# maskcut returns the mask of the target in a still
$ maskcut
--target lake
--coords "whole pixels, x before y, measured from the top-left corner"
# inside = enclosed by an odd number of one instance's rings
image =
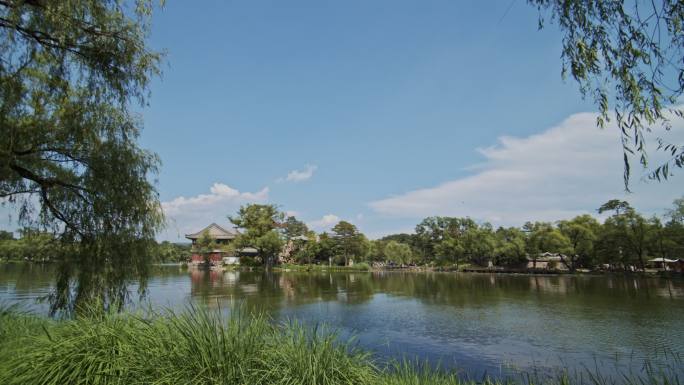
[[[681,355],[684,345],[684,280],[627,276],[545,276],[445,273],[387,272],[359,273],[240,272],[236,271],[222,272],[191,270],[178,266],[159,266],[149,282],[147,302],[156,307],[184,308],[190,301],[211,307],[226,309],[241,303],[247,308],[264,310],[277,320],[298,319],[311,324],[325,323],[340,333],[341,338],[356,337],[359,345],[374,352],[378,360],[416,358],[451,368],[458,368],[472,377],[488,374],[498,376],[521,370],[551,371],[560,366],[576,369],[598,366],[600,371],[610,374],[617,368],[636,368],[646,358],[658,363],[664,353]],[[53,273],[48,265],[0,264],[0,303],[19,303],[38,312],[46,312],[46,304],[35,301],[49,293]]]

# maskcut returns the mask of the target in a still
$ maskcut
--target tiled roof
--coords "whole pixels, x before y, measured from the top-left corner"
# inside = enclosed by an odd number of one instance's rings
[[[213,239],[234,239],[239,233],[235,230],[227,230],[220,226],[215,223],[212,223],[204,229],[196,233],[191,234],[187,234],[185,237],[188,239],[199,239],[206,230]]]

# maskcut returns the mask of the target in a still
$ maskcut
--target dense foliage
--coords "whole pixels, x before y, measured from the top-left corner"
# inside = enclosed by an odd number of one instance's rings
[[[611,214],[602,222],[587,214],[555,222],[529,222],[520,227],[501,227],[494,229],[489,223],[478,223],[470,218],[444,217],[429,217],[420,222],[414,234],[396,234],[370,241],[352,224],[342,221],[332,228],[332,234],[324,233],[320,234],[317,242],[308,242],[298,250],[300,257],[299,262],[310,263],[334,263],[347,265],[349,261],[387,264],[401,266],[413,265],[452,266],[457,267],[463,264],[486,267],[491,265],[515,268],[526,266],[529,260],[534,267],[538,258],[546,252],[558,255],[564,268],[574,271],[580,268],[622,270],[644,270],[649,259],[657,258],[676,259],[684,257],[684,199],[676,199],[664,217],[644,217],[625,201],[613,200],[607,202],[598,209],[599,214]]]
[[[65,245],[57,239],[50,233],[45,233],[23,230],[19,238],[15,239],[12,233],[6,232],[10,235],[6,237],[0,237],[0,261],[22,261],[48,263],[59,263],[59,258],[64,252]],[[150,254],[149,263],[180,263],[187,262],[191,254],[191,248],[190,244],[181,244],[162,241],[164,242],[152,244]]]
[[[557,255],[563,268],[572,271],[579,269],[642,270],[646,268],[648,259],[661,258],[673,260],[684,257],[684,199],[677,199],[663,217],[644,217],[624,201],[612,200],[599,207],[599,213],[608,214],[603,223],[587,214],[555,222],[527,222],[521,227],[500,227],[495,229],[488,223],[481,224],[469,218],[443,217],[428,217],[421,221],[413,234],[392,234],[376,240],[368,240],[353,223],[342,221],[333,227],[331,233],[316,234],[293,216],[283,221],[284,215],[273,205],[245,205],[232,220],[242,231],[235,241],[227,245],[219,245],[206,233],[199,238],[193,252],[208,256],[216,247],[231,252],[247,247],[255,248],[258,252],[257,261],[245,256],[246,265],[261,264],[271,266],[279,262],[347,266],[363,263],[396,266],[428,265],[459,268],[458,266],[524,268],[530,263],[534,268],[542,254],[549,253]],[[39,262],[53,261],[65,252],[62,245],[52,234],[23,230],[19,239],[14,239],[12,233],[0,233],[0,260],[19,260]],[[150,263],[187,262],[191,253],[190,244],[153,243]],[[296,231],[290,231],[294,222]]]
[[[152,255],[154,263],[183,263],[187,262],[191,255],[191,245],[188,243],[173,243],[166,241],[157,244]]]
[[[61,244],[57,241],[53,235],[49,233],[42,233],[30,231],[22,231],[20,238],[14,239],[12,232],[7,236],[0,239],[0,260],[19,261],[48,262],[55,261],[57,257],[61,254],[60,249]]]
[[[256,248],[259,255],[265,265],[269,266],[273,265],[284,244],[280,231],[285,215],[274,205],[251,204],[240,208],[237,215],[228,218],[232,224],[243,230],[233,242],[237,249],[248,247]]]
[[[139,147],[137,142],[142,122],[131,110],[134,101],[144,105],[150,79],[158,73],[159,53],[148,51],[146,44],[151,1],[141,0],[132,2],[71,0],[65,1],[9,1],[0,1],[0,197],[4,203],[15,206],[21,224],[54,233],[65,251],[58,259],[61,264],[53,298],[53,309],[72,309],[75,303],[97,298],[102,304],[122,303],[128,295],[126,284],[133,277],[144,283],[155,235],[163,223],[158,196],[150,177],[157,172],[159,161],[156,155]]]

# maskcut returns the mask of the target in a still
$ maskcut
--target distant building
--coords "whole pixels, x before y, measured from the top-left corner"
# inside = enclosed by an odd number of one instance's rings
[[[200,254],[196,247],[197,240],[201,237],[203,233],[207,232],[217,245],[226,245],[233,241],[239,234],[237,230],[229,230],[222,227],[215,223],[213,223],[200,231],[192,234],[188,234],[184,237],[192,241],[193,249],[191,260],[191,264],[202,264],[205,260],[205,255]],[[209,263],[213,265],[226,264],[239,264],[239,257],[226,252],[220,249],[214,249],[206,256]]]
[[[684,259],[677,259],[657,258],[653,258],[655,259],[648,260],[647,263],[649,266],[667,271],[673,271],[680,272],[684,271]]]
[[[527,266],[528,269],[541,269],[546,270],[550,269],[561,270],[567,270],[566,265],[562,261],[565,256],[558,253],[554,253],[546,252],[541,254],[535,259],[528,256],[526,261],[528,261]]]

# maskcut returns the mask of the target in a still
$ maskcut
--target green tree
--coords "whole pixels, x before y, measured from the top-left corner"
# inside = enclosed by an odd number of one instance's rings
[[[402,233],[398,234],[393,234],[385,236],[379,240],[385,243],[393,240],[402,243],[406,244],[410,246],[414,262],[422,261],[426,261],[430,259],[428,255],[425,254],[421,244],[421,241],[417,234],[411,234]]]
[[[279,234],[275,231],[270,231],[261,236],[256,238],[253,244],[255,248],[259,249],[259,253],[265,261],[267,266],[272,266],[279,253],[280,253],[283,247],[284,243]]]
[[[667,227],[662,225],[660,219],[656,217],[649,218],[650,231],[648,232],[647,247],[649,255],[661,258],[666,258],[671,259],[676,258],[678,246],[674,238]]]
[[[583,95],[592,97],[599,110],[598,126],[603,127],[613,116],[622,136],[625,187],[629,184],[630,169],[629,156],[636,153],[643,168],[648,166],[647,146],[645,132],[656,126],[670,127],[671,117],[682,117],[682,111],[673,107],[684,90],[684,63],[681,59],[684,48],[684,3],[678,0],[665,0],[646,2],[618,0],[586,1],[566,0],[527,0],[540,9],[540,28],[544,25],[545,13],[557,23],[564,35],[562,43],[563,77],[569,73],[578,84]],[[670,166],[684,167],[684,147],[679,143],[670,143],[661,137],[657,148],[663,150],[669,159],[651,172],[651,177],[659,180],[670,175]]]
[[[388,241],[382,239],[379,240],[374,240],[370,241],[370,246],[368,256],[369,261],[374,262],[383,262],[388,260],[388,259],[385,253],[385,248]]]
[[[448,244],[453,242],[448,239],[456,240],[461,236],[469,229],[478,226],[471,218],[440,217],[428,217],[416,226],[416,246],[427,260],[438,254],[441,258],[448,255],[455,256],[449,249]],[[437,247],[444,241],[449,241],[437,251]]]
[[[0,231],[0,241],[13,240],[14,240],[14,235],[12,232],[6,231]]]
[[[191,254],[191,245],[185,244],[172,243],[168,241],[163,241],[157,245],[156,258],[157,262],[185,262],[190,258]]]
[[[300,236],[306,236],[309,230],[305,223],[296,219],[294,216],[288,216],[283,224],[283,234],[287,240]]]
[[[516,266],[526,262],[525,233],[521,230],[517,228],[503,228],[501,227],[495,232],[496,244],[494,252],[496,265],[512,266]]]
[[[665,224],[663,228],[659,230],[661,236],[664,238],[661,242],[660,249],[665,251],[669,256],[671,258],[681,257],[684,253],[684,198],[678,198],[673,201],[673,207],[667,210],[666,213],[665,218],[669,219]]]
[[[601,205],[597,211],[601,214],[607,211],[615,211],[615,216],[619,216],[622,213],[633,210],[633,209],[628,202],[616,199],[612,199]]]
[[[294,240],[296,247],[294,254],[295,260],[300,263],[304,263],[311,264],[315,260],[317,256],[320,251],[320,245],[317,239],[316,233],[312,231],[307,231],[306,235],[307,237],[307,241],[299,240]]]
[[[546,222],[537,222],[533,223],[527,222],[524,227],[524,231],[528,233],[527,240],[526,249],[529,256],[533,262],[533,268],[536,268],[536,263],[539,256],[544,252],[557,253],[567,253],[570,245],[569,239],[551,224]]]
[[[494,236],[491,227],[487,224],[483,226],[474,226],[467,229],[459,239],[462,247],[465,258],[470,262],[480,266],[485,266],[493,257],[496,245]]]
[[[343,257],[345,266],[348,266],[351,258],[358,257],[364,257],[364,237],[353,224],[345,221],[341,221],[333,227],[332,230],[336,244],[336,251]]]
[[[359,237],[358,256],[357,254],[358,261],[363,262],[368,261],[370,257],[371,247],[371,242],[363,233],[359,233]]]
[[[666,215],[671,221],[680,224],[684,224],[684,197],[673,200],[673,208],[667,210]]]
[[[672,221],[668,221],[662,231],[667,243],[668,253],[670,256],[670,258],[681,258],[684,254],[684,224]]]
[[[280,236],[278,231],[282,226],[284,214],[279,211],[275,205],[253,204],[240,207],[236,217],[229,217],[229,220],[236,226],[245,230],[232,242],[237,248],[252,247],[256,248],[264,264],[268,267],[273,265],[277,257],[278,253],[282,250],[284,243]]]
[[[458,239],[448,236],[436,245],[434,248],[437,258],[443,261],[447,261],[452,263],[458,266],[464,259],[464,248],[460,243]]]
[[[53,234],[24,228],[20,232],[22,238],[16,239],[8,239],[0,240],[0,258],[11,260],[35,262],[52,262],[61,255],[63,245],[57,240]]]
[[[160,54],[149,50],[146,44],[152,0],[137,0],[131,10],[127,1],[11,1],[0,1],[0,149],[0,195],[16,207],[21,223],[46,228],[59,235],[62,242],[74,244],[67,254],[60,256],[60,266],[52,302],[52,310],[73,310],[75,304],[95,298],[106,306],[113,303],[122,305],[128,297],[127,284],[132,277],[138,277],[144,286],[155,235],[163,223],[157,192],[151,181],[159,166],[158,157],[137,144],[142,122],[131,110],[135,102],[144,105],[151,77],[157,75]]]
[[[588,267],[594,264],[594,244],[597,238],[597,234],[600,224],[594,218],[589,215],[581,215],[570,220],[558,221],[558,227],[561,233],[568,239],[569,243],[566,254],[562,258],[562,262],[567,266],[569,270],[574,271],[581,265]]]
[[[284,218],[284,214],[278,210],[277,205],[265,204],[251,204],[240,207],[237,216],[233,217],[228,217],[231,223],[252,233],[257,236],[261,236],[271,231],[281,227]]]
[[[636,261],[641,270],[645,270],[645,259],[647,256],[648,244],[651,237],[652,227],[648,220],[634,211],[629,211],[620,218],[618,220],[618,225],[624,232],[624,238],[626,241],[626,249]]]
[[[648,245],[651,235],[652,227],[648,220],[638,213],[626,202],[621,201],[619,205],[615,205],[615,199],[603,205],[599,208],[599,213],[609,210],[615,210],[615,213],[604,222],[599,244],[599,252],[603,261],[612,264],[619,263],[625,270],[635,264],[642,270],[645,268],[645,260],[648,249]]]
[[[195,243],[195,251],[201,255],[202,255],[203,259],[205,265],[209,265],[210,261],[209,258],[212,252],[217,248],[217,244],[214,238],[212,238],[208,231],[204,230],[200,235],[200,236]]]
[[[389,241],[384,249],[384,254],[388,260],[400,265],[407,265],[411,263],[413,255],[410,246],[406,244],[393,241]]]
[[[335,255],[337,245],[336,240],[332,237],[326,232],[322,232],[319,237],[319,242],[317,243],[316,254],[316,259],[319,261],[329,263],[331,262]]]

